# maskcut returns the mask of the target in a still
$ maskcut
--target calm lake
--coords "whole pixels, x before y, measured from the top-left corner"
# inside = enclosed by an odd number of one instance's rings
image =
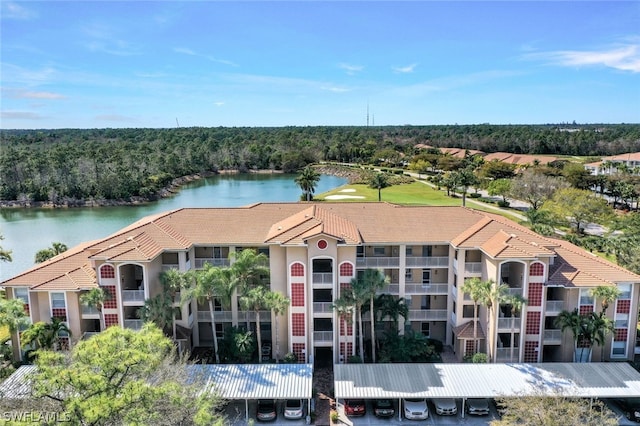
[[[35,253],[44,248],[50,247],[53,242],[62,242],[70,248],[81,242],[105,237],[141,218],[148,215],[184,207],[234,207],[247,205],[257,202],[299,201],[301,191],[294,181],[296,175],[276,174],[245,174],[241,175],[220,175],[197,181],[184,186],[176,196],[155,202],[138,206],[58,209],[0,209],[0,233],[5,238],[0,244],[4,249],[12,251],[13,262],[0,262],[0,282],[20,273],[33,265]],[[348,183],[346,179],[333,176],[323,175],[314,193],[318,194]]]

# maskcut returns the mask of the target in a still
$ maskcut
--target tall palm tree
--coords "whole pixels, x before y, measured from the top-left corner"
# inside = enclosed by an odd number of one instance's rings
[[[353,278],[350,283],[350,286],[343,289],[339,298],[334,301],[334,309],[340,314],[346,316],[351,312],[355,312],[358,324],[359,344],[359,356],[364,362],[364,338],[362,317],[363,305],[371,300],[371,291],[365,281],[358,278]]]
[[[269,261],[268,257],[263,253],[259,253],[253,249],[245,249],[239,252],[232,252],[229,256],[231,265],[230,270],[232,284],[238,291],[240,295],[245,295],[253,288],[260,286],[264,286],[268,287],[268,279],[270,272],[268,265]],[[247,329],[249,329],[249,318],[247,315]]]
[[[279,328],[278,317],[285,314],[288,307],[289,307],[290,301],[287,297],[280,293],[273,291],[269,291],[266,296],[267,307],[274,313],[275,317],[275,324],[276,334],[275,343],[276,347],[275,354],[276,363],[278,363],[280,355],[279,340]]]
[[[621,291],[615,286],[599,286],[590,290],[590,295],[595,298],[601,300],[602,309],[602,313],[605,314],[610,304],[620,297]]]
[[[310,166],[306,166],[295,179],[295,183],[301,188],[305,197],[306,201],[311,201],[313,194],[318,183],[320,179],[320,175],[314,168]]]
[[[173,300],[166,294],[161,293],[152,298],[146,300],[143,306],[138,311],[139,317],[145,322],[152,322],[165,333],[169,324],[172,324],[175,331],[175,313],[176,309],[173,305]]]
[[[461,288],[462,291],[470,296],[474,303],[473,333],[475,345],[475,353],[479,352],[479,347],[477,333],[478,307],[481,302],[488,299],[491,293],[491,287],[494,281],[483,281],[477,277],[466,279]]]
[[[523,305],[527,303],[527,300],[518,294],[512,294],[507,296],[502,300],[510,306],[511,325],[511,329],[510,352],[510,360],[513,361],[514,343],[514,335],[513,330],[515,327],[515,320],[516,316],[522,309]]]
[[[169,308],[172,317],[171,321],[172,327],[172,336],[175,341],[176,337],[176,309],[173,309],[173,303],[178,293],[187,286],[187,278],[185,274],[174,268],[171,268],[166,271],[161,272],[159,278],[163,287],[163,291],[170,301]],[[181,298],[179,303],[181,308],[185,302]]]
[[[606,339],[606,335],[614,330],[613,322],[601,312],[599,313],[592,312],[587,315],[581,315],[576,308],[572,311],[562,311],[558,316],[556,320],[556,325],[560,327],[563,332],[568,329],[571,331],[574,342],[574,362],[587,362],[591,360],[592,349],[594,345],[603,345]]]
[[[390,186],[389,180],[387,175],[383,173],[376,173],[371,179],[369,183],[369,187],[378,190],[378,201],[381,202],[381,190]]]
[[[241,307],[246,311],[252,311],[255,313],[256,331],[256,336],[259,358],[259,363],[263,362],[261,357],[262,349],[260,311],[267,307],[268,294],[270,291],[265,286],[259,285],[249,289],[239,299]]]
[[[371,330],[372,352],[372,360],[375,364],[376,359],[375,344],[375,320],[374,299],[377,295],[377,291],[382,289],[388,283],[388,279],[379,269],[366,269],[357,279],[360,281],[363,288],[363,292],[367,293],[369,299],[371,316]]]
[[[381,294],[376,299],[374,303],[376,311],[376,318],[380,321],[387,317],[391,319],[394,331],[398,329],[399,319],[401,316],[405,321],[408,317],[409,309],[404,298],[399,298],[389,294]]]
[[[89,307],[93,307],[98,311],[99,315],[100,327],[100,331],[102,331],[106,328],[103,310],[105,302],[111,299],[111,294],[102,287],[97,287],[99,288],[94,288],[85,293],[81,294],[80,298],[80,302],[85,305]]]

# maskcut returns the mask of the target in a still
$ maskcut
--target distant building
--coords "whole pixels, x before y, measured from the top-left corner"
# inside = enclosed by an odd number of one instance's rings
[[[604,157],[601,161],[585,164],[585,169],[589,171],[593,175],[610,175],[618,172],[622,164],[629,170],[637,169],[640,168],[640,152],[636,152],[632,153],[627,153],[614,156]]]
[[[325,356],[339,364],[355,353],[357,326],[334,311],[333,304],[354,277],[371,267],[382,270],[389,282],[380,292],[405,300],[409,308],[408,318],[399,322],[400,333],[409,328],[453,347],[458,359],[474,351],[474,320],[482,351],[490,353],[492,362],[542,362],[571,361],[574,344],[570,333],[559,330],[554,322],[560,311],[577,309],[583,314],[601,309],[600,301],[590,296],[590,290],[599,286],[615,286],[623,293],[607,312],[616,325],[602,349],[605,360],[632,360],[634,356],[640,277],[565,241],[544,237],[504,217],[460,207],[401,206],[384,203],[322,203],[262,203],[240,208],[181,209],[146,217],[104,239],[83,243],[4,282],[9,298],[23,299],[32,322],[61,318],[67,323],[75,338],[100,331],[98,312],[79,303],[81,293],[100,286],[113,295],[103,309],[105,324],[137,329],[143,325],[138,313],[145,301],[161,292],[159,274],[173,267],[181,271],[201,269],[205,263],[222,266],[229,265],[229,253],[252,247],[269,257],[271,289],[290,297],[291,305],[279,322],[271,312],[262,313],[262,337],[275,349],[277,335],[282,354],[293,351],[301,364],[313,360],[312,356]],[[511,294],[520,294],[529,301],[514,318],[508,306],[500,303],[489,316],[484,305],[475,319],[473,301],[459,289],[466,279],[474,277],[506,284]],[[192,301],[183,306],[177,318],[181,342],[188,347],[213,345],[208,307]],[[229,311],[216,302],[217,338],[221,338],[227,325],[254,327],[254,313],[241,310],[235,295]],[[371,333],[370,315],[365,315],[365,337]],[[384,318],[382,327],[391,327],[390,318]],[[600,349],[594,350],[593,358],[600,360]],[[19,345],[17,334],[12,343]]]

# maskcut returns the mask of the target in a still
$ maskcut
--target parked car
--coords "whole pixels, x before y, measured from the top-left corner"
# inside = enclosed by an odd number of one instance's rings
[[[289,399],[291,400],[286,400],[284,410],[284,417],[287,419],[301,419],[304,414],[304,404],[303,400],[299,399]]]
[[[359,399],[357,400],[345,400],[344,408],[345,410],[345,414],[351,416],[362,416],[366,414],[366,405],[364,400]]]
[[[256,415],[256,419],[260,421],[274,421],[277,417],[276,405],[274,400],[258,400]]]
[[[429,415],[429,411],[426,399],[403,399],[404,415],[406,419],[413,420],[423,420],[427,419]]]
[[[466,404],[466,410],[468,414],[473,415],[489,415],[490,413],[489,407],[489,403],[488,399],[480,398],[470,398],[472,399],[467,399]]]
[[[627,419],[632,420],[636,422],[640,422],[640,398],[625,398],[623,399],[615,399],[614,401],[621,410]]]
[[[435,408],[436,414],[441,415],[453,415],[457,414],[457,405],[455,399],[447,398],[442,398],[438,399],[432,399]]]
[[[395,412],[394,408],[393,403],[390,399],[379,399],[374,401],[373,408],[374,406],[374,415],[378,417],[392,417]]]

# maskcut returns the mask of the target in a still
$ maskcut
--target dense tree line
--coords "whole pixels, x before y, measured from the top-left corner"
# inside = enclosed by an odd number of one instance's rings
[[[440,147],[457,147],[488,152],[503,151],[516,153],[581,155],[600,156],[640,150],[640,125],[626,124],[610,125],[485,125],[353,127],[205,128],[147,129],[67,129],[45,130],[0,130],[0,199],[61,203],[65,201],[95,199],[128,200],[134,197],[153,200],[174,178],[199,173],[216,172],[223,169],[249,170],[268,169],[296,172],[308,164],[321,160],[347,162],[374,162],[381,158],[398,160],[414,154],[414,145],[420,143]]]

